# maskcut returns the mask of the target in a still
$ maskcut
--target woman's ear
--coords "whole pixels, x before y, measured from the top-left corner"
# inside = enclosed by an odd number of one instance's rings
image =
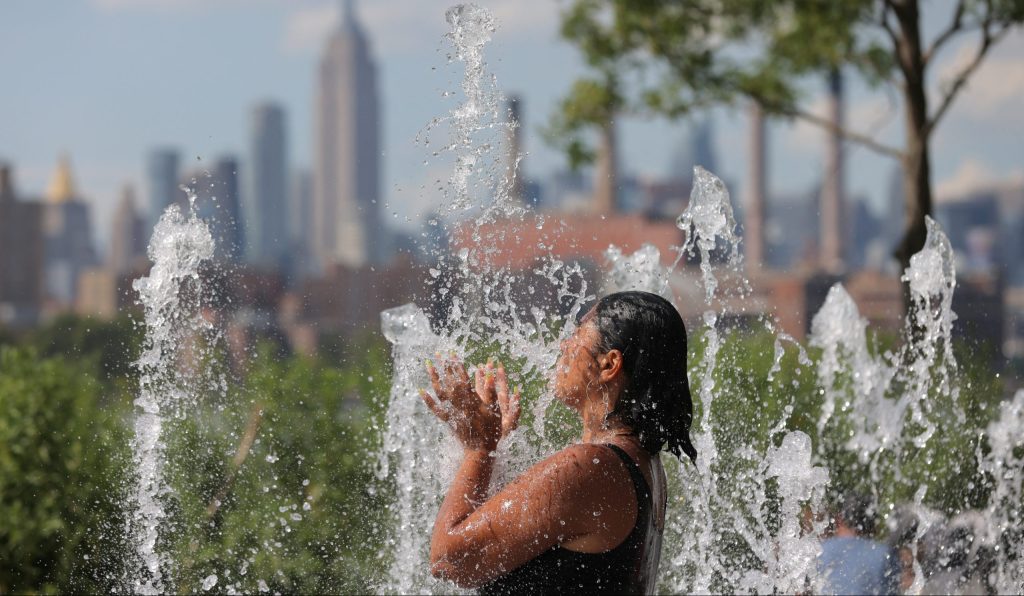
[[[621,351],[617,349],[613,349],[599,357],[598,361],[600,369],[599,376],[600,381],[607,383],[616,379],[622,374],[623,358]]]

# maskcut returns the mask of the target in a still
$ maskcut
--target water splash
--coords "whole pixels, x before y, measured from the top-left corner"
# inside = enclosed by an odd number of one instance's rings
[[[394,482],[400,494],[393,508],[394,526],[401,529],[430,528],[432,520],[421,504],[431,503],[436,496],[444,493],[455,469],[460,450],[447,431],[434,420],[432,414],[422,407],[417,390],[429,386],[423,360],[423,354],[434,354],[448,349],[448,344],[431,330],[426,314],[412,304],[384,311],[381,316],[383,334],[393,346],[394,375],[383,443],[385,450],[379,455],[377,477],[380,482]],[[429,571],[424,554],[429,552],[430,531],[398,531],[390,538],[389,543],[394,559],[382,590],[389,593],[415,593],[436,584]]]
[[[852,298],[841,284],[835,284],[830,290],[823,305],[812,319],[810,345],[821,350],[817,368],[818,385],[822,388],[823,401],[818,423],[818,436],[827,437],[826,428],[836,411],[837,404],[841,404],[842,414],[847,415],[856,403],[857,416],[850,422],[854,427],[846,447],[857,451],[862,461],[900,436],[902,429],[902,414],[907,404],[885,399],[896,370],[884,359],[875,357],[869,349],[867,335],[868,321],[861,316]]]
[[[380,589],[387,592],[453,591],[454,587],[429,576],[429,531],[461,452],[448,430],[427,410],[418,396],[420,388],[429,387],[423,357],[446,359],[453,354],[471,367],[493,356],[508,358],[513,383],[535,387],[524,396],[524,418],[520,431],[499,447],[493,485],[500,486],[540,455],[562,444],[558,431],[544,426],[554,396],[540,387],[553,370],[559,339],[572,331],[572,325],[553,324],[567,312],[571,321],[590,297],[585,273],[578,263],[567,264],[550,256],[537,262],[531,272],[513,272],[500,263],[498,249],[519,226],[543,228],[543,217],[527,217],[520,203],[511,196],[506,164],[496,156],[505,123],[496,122],[500,99],[493,76],[487,73],[483,50],[496,27],[491,13],[476,4],[454,6],[445,15],[452,30],[444,37],[455,46],[451,58],[464,64],[463,101],[448,117],[430,123],[428,132],[445,120],[451,124],[448,144],[433,154],[454,153],[455,161],[438,221],[446,233],[472,239],[452,254],[440,250],[431,273],[431,305],[442,305],[429,313],[412,304],[382,312],[382,327],[393,348],[394,375],[382,453],[378,463],[378,481],[396,495],[389,509],[395,522],[388,540],[393,555],[390,570]]]
[[[658,248],[646,243],[632,255],[625,255],[619,247],[609,246],[605,253],[609,268],[605,276],[606,293],[634,290],[645,291],[657,294],[667,299],[672,300],[672,293],[669,281],[672,270],[661,265],[661,254]]]
[[[542,216],[527,220],[509,199],[507,167],[493,157],[498,99],[494,77],[488,74],[482,52],[495,30],[493,16],[475,5],[460,5],[447,12],[454,60],[465,64],[462,89],[466,99],[446,120],[451,123],[451,138],[443,150],[456,155],[439,221],[464,220],[444,229],[467,239],[454,254],[438,254],[432,303],[443,303],[443,312],[427,312],[411,305],[382,313],[382,326],[394,350],[395,376],[379,473],[380,483],[393,483],[395,529],[388,541],[395,556],[383,591],[451,591],[454,587],[436,581],[426,573],[429,530],[458,458],[458,447],[415,395],[426,383],[422,355],[453,352],[465,361],[500,352],[517,357],[522,381],[533,385],[520,431],[502,449],[493,490],[540,456],[560,448],[569,428],[551,407],[554,401],[544,382],[557,355],[557,340],[572,331],[575,316],[590,298],[580,266],[548,256],[535,264],[531,277],[504,269],[499,249],[518,239],[515,225],[544,227]],[[679,253],[698,259],[705,309],[701,316],[702,353],[690,372],[699,414],[693,433],[699,456],[697,468],[667,462],[671,488],[660,589],[678,592],[744,591],[790,593],[824,589],[815,567],[824,521],[800,525],[806,509],[821,513],[829,472],[815,460],[824,449],[801,432],[785,432],[795,408],[791,400],[777,419],[745,421],[771,425],[767,444],[753,445],[715,435],[724,412],[715,399],[734,388],[722,379],[738,364],[722,357],[727,320],[735,320],[727,299],[749,296],[728,188],[710,172],[696,166],[690,205],[676,222],[687,238]],[[817,377],[823,408],[817,423],[819,435],[836,438],[834,448],[851,451],[868,471],[864,481],[877,488],[887,482],[904,487],[916,481],[896,465],[908,450],[927,447],[936,430],[931,404],[937,400],[956,401],[955,364],[950,346],[955,276],[949,242],[930,219],[928,242],[906,273],[918,309],[907,324],[905,344],[894,353],[880,353],[868,340],[868,325],[841,284],[834,287],[812,323],[811,344],[822,353]],[[671,297],[676,267],[662,268],[658,249],[645,245],[629,256],[616,247],[609,248],[605,290],[643,289]],[[769,385],[781,369],[785,341],[797,346],[799,367],[815,366],[802,345],[765,322],[774,339]],[[912,505],[922,511],[928,484],[916,488]],[[991,455],[980,455],[993,474],[1005,472]],[[553,299],[536,307],[542,284]],[[764,512],[777,511],[777,528]],[[920,523],[917,538],[930,526]],[[464,219],[477,208],[475,220]]]
[[[148,254],[153,263],[149,275],[136,280],[132,286],[139,294],[144,311],[146,333],[143,351],[135,366],[140,375],[133,443],[136,484],[133,495],[134,510],[129,529],[136,547],[138,569],[130,569],[128,580],[131,592],[153,594],[172,589],[168,572],[171,562],[159,552],[160,526],[166,516],[163,497],[167,490],[164,477],[164,445],[162,436],[166,417],[178,414],[194,394],[195,369],[182,359],[182,347],[196,346],[196,337],[210,331],[210,324],[200,316],[198,298],[202,295],[200,267],[214,256],[214,242],[208,227],[191,211],[186,218],[176,206],[170,206],[159,221],[149,245]]]
[[[996,554],[994,568],[991,573],[994,592],[1000,594],[1024,593],[1024,559],[1020,555],[1024,546],[1024,436],[1020,433],[1024,425],[1024,390],[1018,390],[1012,399],[1001,404],[999,417],[986,428],[990,452],[984,455],[978,452],[979,469],[991,478],[993,486],[988,505],[983,512],[987,524],[981,537],[983,543]]]
[[[712,259],[712,252],[721,245],[725,247],[724,261],[733,267],[739,266],[741,255],[739,248],[740,239],[736,232],[736,224],[728,190],[720,178],[698,165],[694,167],[694,181],[689,203],[686,209],[677,219],[677,227],[688,235],[683,250],[688,251],[698,250],[699,254],[706,302],[711,303],[717,289],[718,283]]]
[[[909,339],[906,350],[901,359],[900,375],[908,385],[908,393],[911,397],[910,407],[914,423],[921,428],[914,440],[916,448],[922,448],[936,431],[936,424],[927,417],[928,395],[933,390],[941,396],[955,398],[958,389],[950,383],[957,366],[952,349],[952,325],[956,318],[951,306],[956,283],[953,253],[950,242],[937,222],[926,216],[927,234],[925,245],[920,252],[911,257],[910,264],[902,279],[909,284],[912,306],[906,325],[906,333]]]
[[[818,536],[824,528],[801,528],[801,521],[805,504],[811,511],[820,511],[824,505],[825,491],[829,481],[828,471],[822,467],[812,465],[813,450],[810,437],[798,430],[785,435],[779,448],[770,447],[765,458],[767,465],[764,472],[766,476],[777,480],[781,503],[779,513],[781,524],[778,534],[779,549],[769,558],[768,578],[776,592],[793,594],[805,592],[821,593],[822,586],[819,580],[816,565],[817,558],[821,552],[821,546]]]

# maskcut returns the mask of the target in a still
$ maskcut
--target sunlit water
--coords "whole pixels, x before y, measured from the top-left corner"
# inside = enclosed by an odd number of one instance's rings
[[[374,462],[378,483],[372,491],[388,491],[390,525],[383,540],[391,565],[376,589],[389,593],[452,592],[458,589],[429,576],[429,531],[462,452],[445,427],[425,408],[417,393],[428,384],[424,360],[456,356],[472,365],[493,356],[503,359],[525,394],[521,428],[501,445],[492,491],[574,438],[579,428],[554,399],[548,387],[560,340],[573,332],[576,318],[599,293],[639,288],[677,300],[681,284],[696,284],[704,313],[690,335],[701,346],[688,371],[694,393],[696,465],[665,458],[671,496],[658,587],[663,592],[819,592],[825,584],[816,566],[825,519],[804,513],[823,511],[831,478],[821,453],[841,451],[863,470],[866,489],[882,502],[898,488],[909,488],[918,517],[914,545],[938,522],[923,507],[934,480],[911,471],[905,462],[941,436],[937,415],[957,416],[957,365],[952,350],[952,298],[956,280],[950,243],[938,225],[929,219],[927,244],[905,273],[916,306],[899,347],[886,351],[871,343],[869,325],[841,283],[834,286],[813,321],[808,345],[818,353],[816,367],[804,348],[765,319],[755,323],[775,335],[767,377],[755,380],[769,398],[786,402],[786,388],[777,382],[787,353],[795,354],[793,367],[812,374],[791,381],[794,391],[803,383],[814,383],[821,413],[815,423],[824,443],[816,446],[805,432],[787,430],[796,405],[791,401],[772,417],[734,422],[769,428],[767,443],[743,442],[721,425],[732,387],[721,385],[722,373],[741,364],[722,351],[731,331],[723,322],[737,314],[729,306],[750,299],[729,191],[718,177],[697,165],[689,208],[676,220],[684,241],[667,256],[649,244],[632,253],[609,246],[601,286],[593,288],[582,265],[547,256],[527,272],[505,268],[498,247],[507,245],[517,225],[571,234],[551,218],[529,212],[510,195],[509,176],[501,155],[505,127],[496,80],[487,69],[484,50],[498,26],[489,11],[474,5],[458,5],[447,12],[450,65],[463,69],[460,104],[428,125],[419,140],[432,159],[453,161],[442,210],[432,222],[442,236],[471,238],[456,251],[438,248],[429,274],[433,292],[422,301],[382,312],[382,333],[392,345],[394,372],[381,450]],[[133,445],[137,479],[130,530],[135,547],[124,589],[147,594],[174,590],[174,562],[167,556],[163,429],[169,417],[183,414],[200,376],[202,337],[217,333],[199,312],[200,265],[214,255],[213,239],[203,221],[172,208],[161,219],[149,248],[154,270],[135,284],[145,307],[146,344],[137,365],[141,376]],[[976,452],[977,466],[995,480],[977,541],[996,550],[993,584],[1000,592],[1021,592],[1024,580],[1020,558],[1023,392],[1019,392],[985,430],[987,447]],[[220,578],[211,571],[199,587],[216,589]],[[916,566],[915,593],[925,585],[920,566]],[[696,275],[681,264],[698,262]]]
[[[139,393],[135,401],[136,413],[133,444],[136,484],[133,494],[134,509],[128,530],[137,548],[124,586],[137,593],[160,593],[174,585],[168,581],[171,563],[161,550],[166,512],[163,498],[168,488],[164,477],[165,459],[164,427],[168,416],[181,415],[196,391],[197,368],[203,348],[200,337],[214,330],[200,314],[201,279],[199,267],[214,256],[214,242],[207,225],[195,216],[193,195],[189,214],[183,214],[177,206],[170,207],[159,220],[150,243],[148,253],[153,265],[148,276],[136,280],[133,285],[144,308],[146,335],[142,354],[135,365],[139,373]]]
[[[380,477],[396,480],[391,541],[395,556],[391,574],[380,587],[383,591],[451,591],[454,587],[432,579],[427,572],[430,531],[437,508],[457,465],[460,450],[441,424],[419,403],[418,389],[427,385],[423,358],[453,352],[473,363],[492,353],[520,359],[532,416],[499,456],[505,473],[493,482],[492,492],[515,473],[564,445],[575,427],[559,416],[545,381],[555,360],[558,340],[572,331],[574,316],[595,290],[551,273],[568,271],[566,264],[551,256],[537,272],[557,289],[563,305],[543,305],[515,293],[516,274],[491,265],[493,247],[485,233],[493,221],[532,223],[508,198],[494,160],[497,96],[482,53],[496,26],[484,8],[464,4],[448,12],[453,59],[464,63],[464,103],[452,111],[448,150],[456,155],[441,226],[471,225],[476,245],[455,255],[439,255],[435,272],[445,271],[450,282],[438,290],[454,306],[434,325],[420,308],[410,305],[382,313],[383,329],[394,347],[395,375]],[[723,453],[715,423],[716,406],[718,367],[733,365],[722,361],[723,315],[730,313],[725,305],[750,298],[750,284],[744,277],[736,223],[728,190],[719,178],[697,166],[689,208],[676,221],[686,240],[666,268],[659,250],[648,244],[631,254],[610,246],[601,291],[640,289],[673,298],[673,280],[684,257],[699,262],[699,283],[706,306],[701,322],[702,351],[689,370],[698,414],[693,431],[699,463],[668,466],[672,493],[659,588],[671,592],[802,592],[822,590],[825,584],[815,565],[826,522],[821,515],[802,526],[805,510],[823,512],[830,477],[808,435],[786,430],[794,405],[786,406],[777,420],[771,420],[771,440],[765,448],[729,446]],[[905,273],[916,307],[906,325],[906,341],[896,352],[880,352],[869,345],[869,326],[841,284],[834,286],[813,322],[809,344],[822,352],[814,377],[822,403],[818,430],[860,461],[874,483],[920,483],[920,477],[905,476],[899,462],[912,451],[925,449],[937,430],[932,404],[957,401],[956,365],[951,342],[955,277],[950,243],[935,221],[928,220],[928,242]],[[979,455],[981,468],[1006,479],[992,497],[987,541],[995,543],[998,528],[1019,527],[1020,478],[1008,430],[1021,417],[1020,394],[990,429],[991,452]],[[766,380],[770,386],[789,344],[796,347],[797,368],[813,366],[807,352],[790,337],[776,331],[773,366]],[[1020,588],[1020,565],[1004,555],[1000,560],[998,586]],[[929,485],[914,484],[914,505],[922,507]],[[924,536],[934,518],[921,514],[916,537]],[[919,565],[911,592],[920,591],[924,580]],[[765,517],[770,502],[778,509],[777,521]],[[871,489],[877,499],[886,497],[882,489]],[[761,321],[767,331],[776,329],[771,321]]]

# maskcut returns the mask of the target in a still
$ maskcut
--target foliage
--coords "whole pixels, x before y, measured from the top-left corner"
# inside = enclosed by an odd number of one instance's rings
[[[1003,382],[992,370],[987,359],[964,346],[956,346],[958,364],[951,385],[960,389],[947,396],[932,387],[924,416],[938,425],[937,432],[922,450],[914,447],[907,437],[893,437],[903,445],[902,450],[890,446],[878,454],[870,466],[845,446],[852,422],[863,423],[864,412],[856,403],[862,396],[842,394],[850,402],[841,405],[821,432],[818,427],[824,391],[816,377],[820,353],[812,349],[802,358],[797,347],[787,344],[776,371],[771,374],[775,356],[774,336],[767,333],[732,332],[723,343],[716,369],[713,409],[710,421],[725,468],[735,472],[747,465],[742,455],[748,448],[763,455],[770,445],[777,445],[784,432],[799,430],[812,438],[817,464],[829,468],[831,491],[841,494],[853,490],[875,495],[884,508],[912,501],[916,490],[926,483],[929,487],[924,503],[948,515],[983,506],[988,496],[977,466],[976,454],[982,432],[998,413],[998,405],[1004,398]],[[700,361],[704,347],[703,336],[695,333],[690,352],[691,368]],[[879,478],[872,470],[899,470],[899,477]],[[898,384],[885,399],[897,400],[901,388]],[[888,343],[883,340],[871,340],[876,352]],[[695,410],[695,422],[703,415],[699,405]]]
[[[801,108],[803,77],[849,68],[857,72],[872,86],[922,74],[929,60],[951,36],[979,28],[995,42],[1010,28],[1024,21],[1024,2],[1013,0],[986,2],[961,1],[948,34],[941,35],[915,65],[904,64],[910,41],[897,41],[907,34],[895,25],[917,23],[919,9],[917,1],[870,0],[749,2],[744,0],[573,0],[563,14],[562,36],[577,46],[597,76],[587,76],[574,85],[555,118],[552,137],[578,134],[581,129],[603,122],[611,109],[678,117],[696,109],[735,102],[736,98],[751,97],[770,112],[785,116],[808,116]],[[606,106],[605,110],[595,109],[595,103]],[[905,72],[913,66],[918,72]],[[624,89],[636,90],[624,95]]]
[[[143,327],[126,314],[110,321],[80,317],[72,314],[63,314],[41,327],[34,330],[24,338],[23,343],[32,346],[43,357],[61,356],[89,364],[96,379],[107,382],[130,378],[132,374],[132,363],[138,356],[143,335]]]
[[[553,118],[545,137],[565,152],[574,166],[594,158],[585,134],[595,128],[608,127],[617,113],[634,113],[675,118],[708,106],[730,105],[742,98],[750,99],[766,113],[803,119],[881,153],[901,160],[906,219],[896,255],[903,271],[926,241],[926,216],[932,213],[930,142],[933,132],[992,47],[1012,29],[1024,23],[1024,0],[958,0],[949,24],[930,40],[923,38],[921,13],[935,5],[917,0],[857,0],[752,2],[748,0],[572,0],[563,14],[562,35],[579,48],[593,72],[574,84]],[[808,77],[827,75],[837,90],[841,88],[841,75],[853,71],[871,86],[887,84],[901,93],[906,136],[903,148],[893,147],[806,110],[803,93]],[[935,57],[949,40],[968,33],[975,38],[972,58],[949,80],[941,81],[937,89],[928,89]],[[904,307],[910,311],[909,293],[905,292]]]
[[[341,365],[261,349],[226,385],[210,384],[183,416],[167,421],[168,522],[163,548],[172,562],[173,591],[196,592],[214,574],[218,578],[211,591],[259,591],[261,584],[280,592],[364,592],[374,589],[389,565],[390,486],[376,477],[390,378],[389,351],[378,336],[347,350]],[[130,547],[124,538],[131,392],[106,394],[91,372],[102,347],[81,337],[66,344],[84,346],[62,357],[42,358],[31,350],[5,348],[0,355],[0,514],[6,519],[0,534],[0,591],[110,591],[120,588]],[[837,416],[835,425],[817,432],[822,399],[816,376],[819,355],[812,351],[804,357],[787,341],[776,366],[776,338],[767,332],[725,330],[715,375],[710,422],[720,454],[720,494],[741,499],[746,475],[787,430],[801,430],[813,438],[818,464],[829,467],[834,490],[863,487],[864,467],[835,440],[857,407]],[[956,382],[961,389],[954,401],[937,400],[929,412],[943,427],[924,450],[903,453],[904,482],[880,483],[882,504],[899,504],[912,499],[916,482],[931,484],[924,502],[949,514],[984,503],[992,484],[975,469],[979,433],[995,415],[1003,388],[985,360],[960,352]],[[544,445],[564,442],[578,427],[560,404],[553,403],[545,414]],[[689,355],[697,425],[704,414],[699,399],[705,336],[699,331],[691,334]],[[524,425],[533,427],[531,401],[542,393],[542,378],[524,378]],[[740,563],[751,555],[740,536],[722,531],[721,547]],[[776,527],[777,499],[769,482],[764,512],[771,532]],[[478,360],[493,352],[482,345],[469,356]],[[505,355],[511,371],[523,363]]]
[[[378,344],[342,370],[305,358],[278,359],[265,349],[251,364],[245,383],[219,400],[215,395],[186,419],[173,423],[168,453],[175,525],[172,548],[176,591],[196,592],[209,575],[218,575],[217,590],[258,591],[260,580],[274,591],[308,593],[368,592],[382,572],[385,510],[383,496],[375,493],[373,472],[381,429],[381,396],[386,395],[389,376],[385,353]],[[255,429],[250,449],[246,449],[245,434]]]
[[[123,541],[124,515],[120,502],[127,463],[127,431],[121,420],[124,407],[100,408],[99,385],[83,367],[53,359],[41,359],[31,350],[0,347],[0,520],[0,592],[110,591],[115,587]]]

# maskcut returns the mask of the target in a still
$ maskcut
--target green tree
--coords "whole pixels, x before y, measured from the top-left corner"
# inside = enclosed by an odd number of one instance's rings
[[[849,140],[900,160],[904,175],[905,226],[896,255],[904,269],[911,256],[923,247],[926,235],[925,216],[932,212],[930,144],[934,131],[991,48],[1013,28],[1024,22],[1024,0],[957,0],[948,24],[933,40],[925,41],[921,26],[922,9],[935,7],[917,0],[781,0],[763,3],[746,0],[572,0],[564,13],[562,35],[579,47],[595,75],[575,83],[556,116],[549,137],[557,139],[575,163],[591,158],[579,132],[591,127],[607,127],[609,113],[632,112],[678,117],[694,109],[730,103],[742,97],[752,99],[770,114],[799,119],[836,131]],[[833,74],[841,70],[858,72],[871,87],[896,86],[902,95],[906,139],[904,148],[890,147],[862,133],[840,128],[803,108],[799,84],[809,75]],[[978,41],[970,62],[951,80],[939,85],[936,105],[929,105],[928,85],[930,68],[943,47],[960,35],[974,35]]]
[[[0,349],[0,520],[0,593],[23,592],[107,592],[115,590],[120,569],[120,553],[124,552],[124,519],[122,499],[128,462],[127,433],[120,415],[124,408],[99,408],[99,385],[86,370],[56,359],[40,360],[34,352],[4,347]]]
[[[209,576],[218,575],[215,591],[259,591],[261,581],[271,590],[298,593],[366,593],[373,589],[388,561],[384,543],[387,512],[374,475],[389,379],[387,353],[378,339],[359,342],[363,350],[354,350],[343,368],[301,357],[281,358],[264,349],[250,364],[246,378],[222,396],[213,391],[184,419],[169,422],[167,436],[168,483],[173,489],[168,505],[173,520],[167,527],[174,568],[171,573],[176,592],[196,592]]]

